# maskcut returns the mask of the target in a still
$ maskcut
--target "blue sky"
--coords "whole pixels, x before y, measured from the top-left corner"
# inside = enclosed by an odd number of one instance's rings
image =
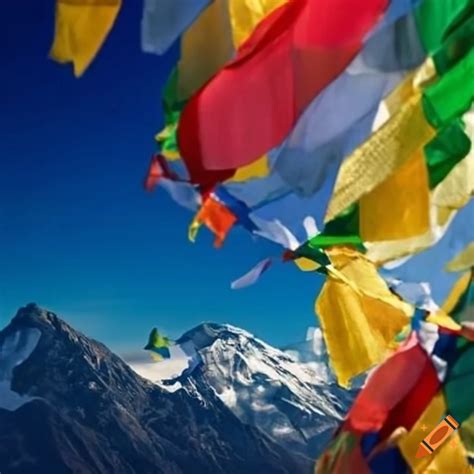
[[[317,276],[302,273],[290,264],[276,266],[254,287],[234,292],[229,289],[230,282],[268,255],[276,255],[279,249],[261,241],[255,242],[243,231],[234,231],[221,251],[212,248],[212,238],[203,230],[194,246],[187,241],[187,227],[192,216],[173,202],[162,191],[149,195],[142,190],[142,180],[154,147],[153,136],[161,125],[160,92],[178,51],[176,47],[165,57],[146,55],[139,50],[141,2],[125,2],[115,27],[95,62],[81,79],[74,79],[70,66],[59,66],[47,58],[53,36],[54,0],[27,0],[23,2],[5,2],[0,19],[4,56],[0,78],[1,96],[0,248],[1,270],[0,301],[0,326],[6,325],[19,306],[34,301],[60,314],[71,324],[119,351],[128,351],[142,346],[151,327],[158,326],[174,338],[203,320],[228,322],[249,330],[271,343],[281,345],[303,338],[308,326],[315,323],[313,309],[314,299],[321,282]]]

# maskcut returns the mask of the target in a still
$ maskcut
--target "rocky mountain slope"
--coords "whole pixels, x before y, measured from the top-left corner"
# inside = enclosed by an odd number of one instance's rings
[[[225,382],[218,391],[208,381],[217,384],[218,371],[200,375],[195,370],[183,384],[187,389],[168,390],[141,378],[124,362],[101,344],[89,339],[69,326],[57,316],[34,305],[29,305],[21,310],[0,334],[0,473],[5,474],[107,473],[174,474],[254,474],[310,474],[313,462],[296,452],[283,448],[257,427],[258,423],[247,424],[237,417],[225,401],[227,386]],[[265,399],[249,399],[247,406],[266,402],[273,389],[275,404],[284,391],[290,390],[278,404],[290,408],[294,402],[293,388],[282,387],[268,374],[261,379],[266,395]],[[215,342],[219,347],[225,343],[230,352],[222,351],[202,355],[209,363],[226,364],[224,359],[232,357],[231,336]],[[236,357],[230,373],[234,379],[245,383],[251,375],[244,367],[248,364],[240,357]],[[285,364],[269,352],[279,366],[276,376],[284,376]],[[187,338],[197,338],[197,331],[186,334]],[[304,436],[312,436],[309,424]],[[313,412],[329,410],[315,407]],[[296,380],[289,385],[297,389]],[[279,425],[283,430],[286,425],[283,421]]]
[[[255,427],[262,431],[280,446],[292,452],[297,452],[309,459],[315,459],[323,449],[341,420],[354,394],[341,389],[336,384],[327,364],[327,357],[319,333],[300,344],[295,344],[283,351],[268,345],[244,330],[228,325],[205,323],[184,334],[176,343],[182,353],[186,353],[185,370],[182,375],[170,378],[168,368],[174,361],[151,364],[134,368],[165,388],[176,393],[182,391],[205,400],[210,389],[244,423]]]

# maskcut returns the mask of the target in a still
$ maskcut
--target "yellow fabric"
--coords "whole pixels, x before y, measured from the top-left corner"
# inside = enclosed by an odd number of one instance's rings
[[[181,43],[181,59],[178,64],[178,96],[180,100],[185,100],[190,97],[200,88],[232,58],[235,50],[247,39],[260,21],[271,13],[274,9],[289,0],[213,0],[209,7],[204,11],[193,25],[183,35]]]
[[[460,434],[468,451],[468,454],[472,457],[474,457],[474,412],[469,418],[462,423],[460,430]]]
[[[442,309],[446,314],[450,314],[454,309],[462,295],[467,289],[471,282],[471,272],[467,272],[460,277],[456,282],[446,300],[443,304]]]
[[[60,63],[72,62],[74,67],[74,73],[76,77],[80,77],[88,67],[94,59],[110,31],[114,23],[121,6],[121,0],[58,0],[56,6],[55,35],[50,54],[51,58]]]
[[[448,440],[430,455],[422,458],[415,457],[419,444],[440,421],[446,414],[446,406],[444,397],[440,391],[433,399],[419,419],[408,434],[403,437],[399,442],[399,447],[403,456],[411,468],[414,474],[462,474],[469,473],[469,466],[466,459],[466,453],[462,443],[458,432],[453,433]],[[426,427],[425,431],[421,427]]]
[[[429,315],[426,319],[426,321],[448,329],[455,330],[460,330],[461,326],[454,321],[451,317],[442,310],[440,310],[435,313]]]
[[[474,267],[474,241],[471,242],[457,255],[446,265],[445,270],[451,272],[461,272],[466,271]]]
[[[468,156],[462,160],[440,184],[433,192],[433,203],[438,206],[454,209],[459,209],[466,205],[474,194],[474,150],[472,150]]]
[[[202,224],[202,222],[201,222],[195,218],[194,218],[190,225],[188,229],[188,239],[189,241],[194,243],[196,240],[196,238]]]
[[[162,130],[155,135],[155,141],[159,144],[167,140],[170,136],[176,132],[177,123],[173,123],[165,126]],[[167,160],[172,161],[176,161],[181,158],[179,152],[170,150],[162,149],[161,153]]]
[[[453,168],[446,178],[437,186],[433,193],[433,203],[440,207],[445,207],[453,209],[459,209],[468,203],[470,198],[474,195],[474,146],[472,146],[467,156]],[[463,119],[466,128],[464,133],[474,141],[474,109],[463,115]]]
[[[369,193],[360,198],[360,233],[362,240],[370,242],[400,239],[407,238],[424,234],[429,228],[430,223],[429,190],[428,174],[423,151],[420,147],[414,155],[403,164],[390,176],[382,183]]]
[[[448,175],[431,193],[430,198],[431,206],[430,218],[431,224],[427,232],[422,235],[405,239],[392,240],[367,244],[367,257],[379,265],[394,260],[417,253],[435,244],[444,234],[459,209],[468,203],[471,196],[474,192],[474,150],[471,150],[468,156],[458,163]],[[466,124],[470,123],[468,113],[464,117]]]
[[[370,192],[390,176],[422,147],[434,137],[434,130],[427,122],[424,115],[421,102],[421,95],[418,91],[384,125],[359,147],[343,162],[337,178],[333,195],[329,204],[325,220],[330,221],[365,194]]]
[[[302,271],[308,272],[317,270],[320,266],[320,265],[312,260],[308,259],[304,257],[300,257],[302,258],[295,259],[294,262],[298,268]]]
[[[178,64],[178,98],[185,101],[190,97],[210,79],[227,61],[231,59],[234,51],[232,32],[228,9],[228,0],[214,0],[184,34],[181,41],[181,58]]]
[[[367,370],[384,359],[395,337],[408,323],[414,309],[391,293],[384,281],[377,273],[375,266],[355,250],[343,247],[335,247],[327,251],[333,265],[328,267],[328,277],[316,302],[315,309],[320,321],[331,362],[340,385],[348,387],[351,378]]]
[[[248,165],[238,169],[232,178],[226,182],[244,182],[251,179],[267,177],[269,173],[268,158],[265,154],[264,156]]]
[[[229,9],[233,35],[234,44],[236,48],[239,46],[248,38],[259,22],[277,8],[287,2],[289,0],[229,0]]]

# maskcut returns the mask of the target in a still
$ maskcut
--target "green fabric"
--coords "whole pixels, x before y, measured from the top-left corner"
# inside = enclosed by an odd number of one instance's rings
[[[458,352],[459,356],[455,362],[449,367],[444,387],[445,396],[449,413],[461,424],[474,413],[474,343],[468,343],[464,338],[461,347],[458,346]]]
[[[453,309],[450,314],[453,319],[459,323],[467,321],[474,321],[474,284],[472,279],[466,290],[461,296]],[[474,398],[473,400],[473,408],[474,406]]]
[[[332,220],[325,225],[322,235],[329,236],[339,236],[348,235],[359,236],[359,207],[358,203],[354,203]]]
[[[468,54],[474,45],[474,4],[464,11],[463,15],[456,23],[452,24],[447,33],[439,50],[434,54],[433,58],[438,74],[442,75],[455,65],[455,63]]]
[[[471,142],[464,131],[464,125],[461,120],[456,119],[440,130],[433,140],[426,145],[424,150],[429,176],[429,181],[430,189],[434,188],[446,177],[456,164],[464,158],[468,153],[471,147]]]
[[[163,105],[165,121],[165,129],[157,135],[157,140],[162,151],[170,153],[179,154],[179,150],[177,142],[176,134],[181,112],[185,105],[185,101],[179,101],[177,92],[178,78],[177,68],[175,68],[171,74],[165,86],[163,93]]]
[[[300,247],[294,252],[295,256],[300,257],[304,257],[309,259],[319,264],[324,267],[331,264],[331,262],[325,252],[319,248],[311,246],[310,243],[313,239],[304,244]]]
[[[359,206],[356,202],[341,213],[334,219],[325,224],[324,231],[310,239],[306,244],[313,249],[322,249],[336,245],[349,245],[356,246],[360,250],[365,251],[362,241],[359,234]]]
[[[434,54],[442,44],[443,38],[448,29],[463,13],[467,9],[473,4],[473,0],[424,0],[415,12],[415,16],[417,27],[421,40],[426,52],[430,54]]]
[[[147,344],[145,347],[146,350],[151,350],[155,349],[166,348],[170,346],[170,340],[166,337],[159,333],[159,332],[155,327],[151,332],[149,336],[149,339]]]
[[[423,102],[424,112],[430,124],[436,128],[441,128],[449,124],[449,122],[468,111],[472,103],[474,96],[474,54],[474,48],[468,54],[443,76],[439,78],[436,82],[425,89],[423,96]]]
[[[337,245],[351,245],[355,246],[360,250],[364,251],[363,242],[359,235],[327,235],[319,234],[311,239],[309,244],[311,248],[319,248],[323,249],[329,247]]]

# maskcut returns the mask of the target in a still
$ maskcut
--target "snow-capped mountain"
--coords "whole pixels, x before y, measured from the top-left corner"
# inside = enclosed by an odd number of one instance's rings
[[[297,453],[282,448],[261,430],[239,420],[223,401],[226,385],[217,391],[194,371],[182,385],[187,389],[167,390],[140,377],[124,362],[105,347],[76,331],[55,315],[33,304],[20,310],[12,321],[0,334],[0,470],[2,474],[122,473],[159,474],[254,474],[309,474],[312,470],[312,462]],[[283,376],[287,363],[266,347],[262,347],[266,357],[273,357],[279,366],[274,375]],[[229,375],[246,383],[250,375],[242,362],[242,374],[238,366],[233,367]],[[231,335],[215,342],[218,347],[226,345],[232,351]],[[197,341],[205,332],[200,328],[185,335]],[[225,351],[214,353],[215,362],[225,366]],[[273,385],[262,377],[262,384],[269,394]],[[280,403],[289,404],[293,396],[289,392],[287,400]],[[219,372],[210,371],[218,380]],[[213,360],[210,349],[209,365]]]
[[[235,415],[244,423],[255,427],[267,434],[274,442],[286,449],[300,453],[310,459],[315,459],[324,447],[341,420],[354,394],[341,389],[336,385],[328,367],[320,333],[315,333],[305,342],[291,346],[285,351],[274,348],[245,331],[228,325],[205,323],[184,334],[175,344],[185,356],[181,357],[181,368],[173,361],[151,364],[131,365],[146,377],[171,391],[183,392],[204,399],[210,388]],[[169,377],[178,368],[185,371],[177,377]],[[169,364],[175,364],[171,370]]]

